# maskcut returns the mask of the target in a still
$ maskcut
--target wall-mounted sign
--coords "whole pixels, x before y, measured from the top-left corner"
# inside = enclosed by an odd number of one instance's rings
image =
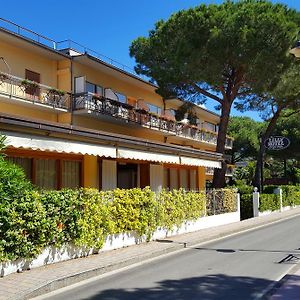
[[[290,141],[288,138],[280,136],[271,136],[270,138],[266,139],[265,144],[266,149],[271,150],[281,150],[285,149],[290,145]]]

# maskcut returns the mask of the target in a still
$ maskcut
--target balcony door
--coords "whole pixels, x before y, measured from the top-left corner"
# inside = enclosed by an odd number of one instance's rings
[[[123,189],[129,189],[137,187],[137,164],[123,163],[118,163],[117,168],[117,187]]]
[[[33,84],[27,84],[25,90],[26,96],[30,98],[39,98],[40,91],[38,86],[36,86]],[[38,83],[40,83],[40,74],[36,72],[29,70],[26,69],[25,72],[25,79]]]

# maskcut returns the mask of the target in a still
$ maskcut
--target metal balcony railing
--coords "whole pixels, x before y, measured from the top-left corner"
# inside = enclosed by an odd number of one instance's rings
[[[45,85],[17,77],[6,73],[0,72],[0,95],[3,95],[9,98],[13,98],[25,100],[32,103],[36,103],[50,107],[68,110],[70,109],[70,94]]]
[[[96,114],[102,115],[106,115],[129,122],[135,123],[147,128],[173,134],[177,136],[211,144],[216,145],[217,141],[217,133],[210,132],[203,129],[196,128],[197,127],[176,122],[165,117],[148,112],[142,109],[136,108],[128,104],[106,98],[89,93],[75,94],[73,109],[78,111],[81,110],[89,110]]]
[[[227,166],[227,170],[226,171],[225,176],[229,177],[233,176],[234,168],[232,165],[228,165],[230,166]],[[208,167],[206,167],[206,175],[213,175],[214,173],[214,168]]]

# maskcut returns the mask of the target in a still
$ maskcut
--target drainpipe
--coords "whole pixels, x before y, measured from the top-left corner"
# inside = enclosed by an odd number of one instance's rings
[[[73,81],[73,57],[70,58],[71,66],[71,72],[70,70],[71,76],[71,90],[70,101],[71,117],[71,127],[73,124],[73,100],[74,92],[73,88],[74,90]]]

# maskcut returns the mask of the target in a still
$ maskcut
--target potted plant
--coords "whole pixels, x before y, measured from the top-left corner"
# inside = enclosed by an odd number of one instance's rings
[[[55,88],[51,88],[50,90],[49,88],[49,93],[55,96],[59,96],[61,97],[65,95],[65,92],[61,90]]]

